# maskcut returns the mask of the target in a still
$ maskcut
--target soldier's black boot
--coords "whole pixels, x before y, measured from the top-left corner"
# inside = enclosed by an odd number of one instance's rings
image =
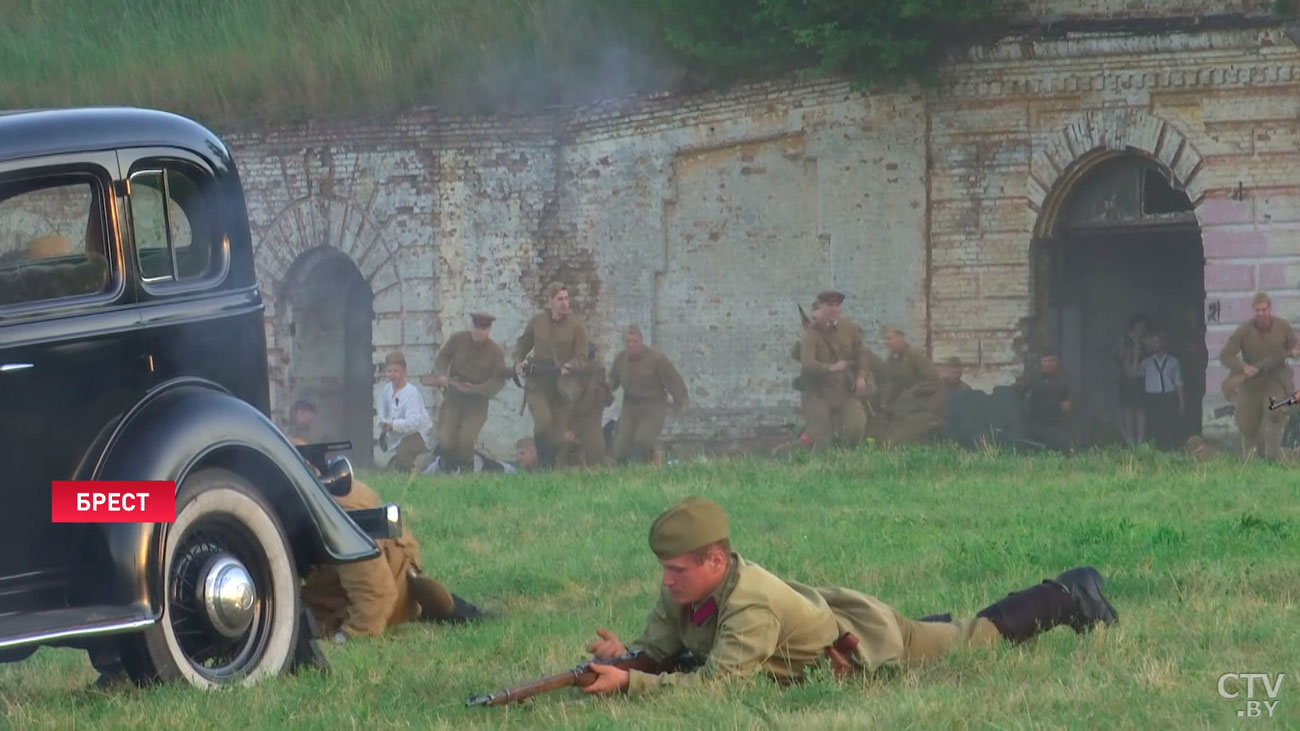
[[[552,469],[555,467],[558,450],[552,446],[544,442],[538,441],[536,445],[538,460],[538,467],[541,469]]]
[[[1082,566],[1065,571],[1053,580],[1045,580],[1040,584],[1011,594],[981,611],[976,616],[988,618],[1004,637],[1014,643],[1024,642],[1037,634],[1061,625],[1071,626],[1077,632],[1085,632],[1100,621],[1109,624],[1118,621],[1117,614],[1101,592],[1105,581],[1096,569],[1090,566]]]
[[[291,664],[291,672],[296,673],[305,669],[313,669],[325,672],[330,672],[330,666],[319,646],[319,641],[323,634],[313,612],[304,606],[301,610],[301,625]]]
[[[499,614],[489,611],[485,611],[457,595],[452,594],[454,605],[454,611],[452,615],[447,621],[453,624],[458,624],[498,618]]]

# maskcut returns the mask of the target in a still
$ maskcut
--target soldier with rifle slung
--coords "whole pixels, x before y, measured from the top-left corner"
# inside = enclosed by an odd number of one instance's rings
[[[490,330],[495,317],[482,311],[471,314],[472,329],[453,334],[437,353],[434,372],[421,381],[426,385],[442,388],[445,394],[437,425],[437,440],[441,448],[441,472],[473,471],[476,441],[488,417],[488,400],[504,387],[506,375],[511,371],[505,366],[505,350],[490,338]]]
[[[859,396],[867,390],[866,370],[871,359],[864,345],[860,329],[853,323],[840,317],[840,308],[845,296],[840,292],[826,291],[817,296],[823,310],[820,318],[806,329],[800,348],[801,374],[804,380],[804,417],[813,450],[825,450],[833,441],[850,446],[860,444],[865,436],[866,415]]]
[[[547,469],[555,466],[571,422],[575,373],[585,364],[588,350],[588,335],[583,325],[571,314],[569,292],[564,284],[556,282],[546,288],[547,309],[531,318],[516,343],[513,355],[516,378],[526,377],[525,399],[534,423],[534,434],[540,466]],[[531,352],[533,356],[532,361],[525,361]]]

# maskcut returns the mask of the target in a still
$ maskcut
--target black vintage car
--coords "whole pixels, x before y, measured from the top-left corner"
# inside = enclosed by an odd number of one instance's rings
[[[41,646],[74,646],[116,661],[138,682],[181,679],[202,687],[255,679],[293,669],[315,650],[299,600],[299,577],[311,564],[373,558],[384,525],[364,530],[334,502],[323,483],[351,480],[349,467],[337,457],[321,474],[270,420],[263,312],[241,184],[228,148],[209,129],[177,115],[139,109],[79,109],[0,113],[0,471],[0,661],[21,661]],[[51,513],[53,480],[165,480],[177,483],[175,523],[53,523]]]

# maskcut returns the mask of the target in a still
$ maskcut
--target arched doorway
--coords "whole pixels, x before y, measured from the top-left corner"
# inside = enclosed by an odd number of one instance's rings
[[[316,441],[349,440],[354,446],[348,458],[359,465],[369,465],[372,459],[372,398],[375,373],[372,357],[373,292],[349,256],[331,247],[323,246],[306,251],[292,264],[283,284],[283,331],[287,336],[289,405],[301,399],[309,399],[317,405],[317,412],[313,436]]]
[[[1120,366],[1112,353],[1136,314],[1145,315],[1154,330],[1163,333],[1169,351],[1181,359],[1188,406],[1181,422],[1183,436],[1200,432],[1207,360],[1204,324],[1204,254],[1198,223],[1188,196],[1171,184],[1167,168],[1145,157],[1132,153],[1113,155],[1094,162],[1075,180],[1036,247],[1035,290],[1038,349],[1059,352],[1074,392],[1072,419],[1076,434],[1087,444],[1123,443],[1125,437],[1123,413],[1119,393]]]

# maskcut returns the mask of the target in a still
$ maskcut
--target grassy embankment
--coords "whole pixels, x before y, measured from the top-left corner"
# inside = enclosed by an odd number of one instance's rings
[[[1222,459],[1205,464],[1153,453],[1015,457],[937,449],[794,458],[790,462],[736,461],[580,474],[432,480],[379,477],[372,482],[385,498],[406,504],[429,569],[458,592],[508,613],[502,622],[470,627],[401,626],[385,638],[326,647],[334,672],[275,679],[254,688],[205,693],[181,687],[103,694],[86,689],[95,677],[81,652],[43,650],[26,663],[0,667],[0,724],[18,728],[101,728],[188,727],[457,728],[475,726],[611,728],[974,727],[1199,728],[1231,725],[1243,703],[1221,699],[1215,683],[1224,672],[1286,673],[1277,712],[1284,723],[1300,723],[1300,643],[1295,642],[1296,601],[1300,593],[1300,491],[1292,468]],[[968,615],[1008,592],[1085,561],[1103,570],[1122,625],[1082,637],[1060,628],[1023,647],[964,651],[926,668],[837,684],[824,678],[784,691],[763,680],[658,698],[594,700],[572,691],[553,693],[519,709],[466,709],[464,698],[572,665],[597,625],[634,638],[655,591],[658,567],[646,546],[647,524],[662,506],[693,492],[718,498],[733,514],[735,544],[748,557],[794,579],[863,588],[912,615],[945,611]]]
[[[217,126],[328,116],[371,116],[433,103],[453,110],[490,111],[587,100],[658,85],[671,75],[647,9],[635,3],[604,3],[587,0],[314,0],[310,4],[288,0],[180,0],[106,3],[93,0],[10,0],[0,32],[0,108],[118,104],[154,107],[185,113]]]

